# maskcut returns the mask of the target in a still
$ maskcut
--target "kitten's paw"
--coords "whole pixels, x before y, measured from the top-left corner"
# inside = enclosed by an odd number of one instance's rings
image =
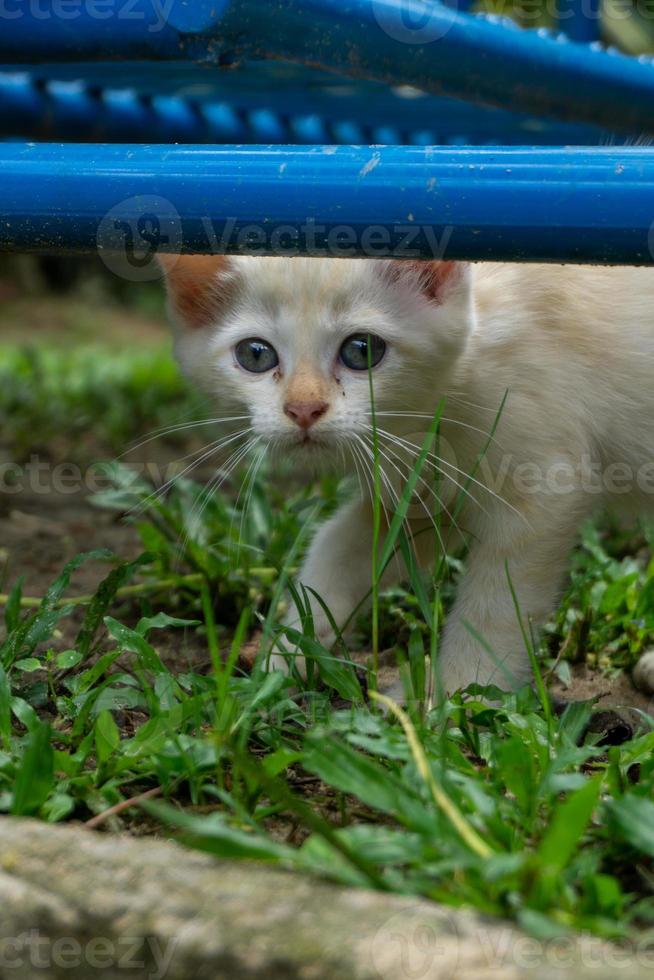
[[[326,651],[330,651],[336,642],[337,636],[332,626],[331,622],[322,609],[312,609],[312,617],[313,627],[305,634],[313,637]],[[301,622],[295,617],[284,622],[284,625],[293,629],[299,632],[304,632]],[[293,641],[289,636],[285,636],[283,642],[284,649],[295,650],[298,656],[301,655],[299,649],[293,645]]]
[[[498,650],[510,651],[501,657],[493,658],[482,649],[478,643],[460,630],[446,638],[437,663],[438,675],[433,686],[434,693],[449,696],[474,684],[482,687],[493,686],[505,691],[517,690],[527,683],[533,683],[533,675],[528,657],[522,646],[520,641],[497,639],[491,646]]]
[[[277,642],[278,651],[270,655],[266,665],[268,670],[279,670],[289,675],[293,665],[302,678],[306,679],[307,674],[305,658],[299,647],[294,644],[292,637],[282,633]],[[330,651],[336,642],[337,638],[330,621],[322,609],[312,610],[313,624],[312,636],[326,651]],[[296,616],[285,621],[284,626],[299,632],[303,632],[302,624]]]

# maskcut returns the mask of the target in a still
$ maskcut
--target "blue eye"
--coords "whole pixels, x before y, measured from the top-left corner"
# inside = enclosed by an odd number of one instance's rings
[[[240,342],[235,346],[234,351],[237,362],[247,371],[253,373],[264,373],[273,369],[280,363],[274,347],[263,340],[258,338],[250,338]]]
[[[367,371],[369,364],[373,368],[379,364],[386,352],[386,342],[377,335],[360,333],[362,334],[354,334],[346,339],[342,345],[339,353],[340,359],[345,366],[352,370],[359,371]]]

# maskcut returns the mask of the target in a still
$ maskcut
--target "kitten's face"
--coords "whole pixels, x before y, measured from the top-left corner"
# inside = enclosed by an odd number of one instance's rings
[[[222,406],[245,410],[255,435],[272,448],[309,461],[324,461],[362,442],[371,444],[371,375],[379,427],[392,431],[415,431],[417,425],[402,412],[434,412],[453,367],[466,342],[472,320],[469,269],[452,263],[406,263],[365,260],[188,256],[164,258],[172,307],[178,327],[175,349],[186,374],[217,399]]]

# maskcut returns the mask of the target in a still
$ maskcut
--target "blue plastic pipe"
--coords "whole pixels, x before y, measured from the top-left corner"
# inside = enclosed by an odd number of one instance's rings
[[[654,262],[654,151],[641,148],[545,149],[462,149],[397,146],[229,146],[225,147],[8,143],[0,146],[0,249],[82,253],[97,250],[125,254],[137,263],[148,250],[294,255],[404,257],[641,264]]]
[[[187,58],[225,65],[242,56],[280,58],[309,63],[343,74],[417,86],[431,92],[592,123],[634,133],[654,131],[654,69],[651,58],[632,58],[541,31],[523,30],[507,20],[466,14],[440,3],[423,0],[213,0],[111,0],[88,0],[75,6],[75,18],[41,14],[49,0],[41,0],[38,18],[29,0],[3,0],[17,16],[3,19],[0,34],[0,61],[23,62],[110,58]],[[53,10],[61,4],[51,0]]]
[[[437,97],[403,98],[379,83],[343,81],[336,87],[334,77],[322,74],[320,85],[308,70],[299,70],[288,80],[271,74],[272,63],[258,62],[238,71],[212,72],[198,67],[195,73],[185,72],[177,91],[153,93],[158,79],[158,63],[132,66],[127,78],[132,87],[117,84],[126,73],[122,65],[113,64],[111,73],[85,65],[82,79],[57,77],[56,68],[0,72],[0,136],[38,140],[165,143],[287,143],[304,144],[349,142],[463,145],[592,145],[622,141],[596,127],[551,121]]]

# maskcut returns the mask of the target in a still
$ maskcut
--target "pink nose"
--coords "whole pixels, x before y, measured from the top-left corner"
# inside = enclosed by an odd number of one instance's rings
[[[324,415],[329,407],[327,403],[319,401],[310,401],[308,402],[287,402],[284,406],[284,412],[296,425],[302,429],[307,430]]]

